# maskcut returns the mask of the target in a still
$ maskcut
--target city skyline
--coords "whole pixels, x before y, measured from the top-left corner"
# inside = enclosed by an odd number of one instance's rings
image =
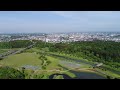
[[[0,11],[0,33],[51,33],[68,32],[119,32],[120,26],[120,12],[118,11]]]

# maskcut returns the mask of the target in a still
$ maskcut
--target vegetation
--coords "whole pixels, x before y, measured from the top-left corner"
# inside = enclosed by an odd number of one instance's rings
[[[89,41],[85,42],[84,41],[80,42],[62,43],[58,43],[54,44],[50,43],[45,43],[41,41],[39,41],[38,43],[37,41],[36,47],[43,48],[48,47],[50,52],[54,52],[63,53],[67,55],[68,53],[70,56],[79,57],[83,57],[81,58],[86,59],[93,62],[101,62],[107,65],[108,65],[113,68],[118,69],[120,70],[120,44],[119,42],[105,41],[91,41],[93,42]]]
[[[0,42],[0,49],[4,49],[17,48],[24,48],[32,44],[32,42],[28,40],[14,40],[16,41],[4,42]]]
[[[48,48],[42,48],[42,51],[41,51],[37,53],[41,55],[40,56],[39,59],[42,61],[41,66],[42,64],[42,69],[46,69],[46,66],[50,64],[51,63],[46,57],[46,51],[48,51]]]
[[[25,65],[29,65],[36,66],[40,67],[41,62],[42,61],[38,59],[39,55],[35,53],[22,53],[20,54],[12,55],[7,58],[5,58],[5,59],[0,61],[0,64],[3,65],[14,67],[16,68],[21,67]]]
[[[62,75],[56,75],[52,78],[55,79],[64,79]]]
[[[0,67],[0,79],[25,79],[25,75],[21,72],[13,68],[11,68],[7,66],[5,67]]]
[[[7,52],[9,49],[0,49],[0,54]]]
[[[114,78],[109,76],[110,75],[111,75],[115,77],[119,77],[119,75],[118,74],[114,74],[113,72],[120,71],[120,43],[116,42],[108,41],[92,41],[83,42],[85,41],[80,42],[60,43],[49,43],[35,40],[31,42],[32,41],[26,40],[15,40],[17,41],[4,42],[0,42],[0,53],[2,53],[7,52],[11,47],[11,50],[15,50],[13,49],[15,48],[19,49],[28,47],[28,49],[26,49],[18,54],[8,56],[7,58],[0,57],[0,65],[5,66],[3,65],[11,67],[18,71],[20,73],[15,74],[11,74],[17,72],[12,69],[8,69],[8,67],[2,68],[1,67],[0,72],[3,72],[3,74],[0,74],[1,75],[0,78],[14,78],[11,76],[7,76],[3,77],[7,72],[14,76],[15,75],[14,79],[15,78],[19,78],[17,77],[28,79],[48,79],[51,74],[57,73],[66,74],[74,78],[76,75],[70,71],[71,68],[75,68],[76,70],[84,68],[83,71],[89,69],[89,72],[92,68],[92,64],[94,64],[94,62],[98,62],[103,63],[103,66],[93,70],[98,70],[99,72],[103,72],[107,73],[107,76],[105,76],[109,79]],[[61,75],[53,77],[56,79],[63,79],[63,77]],[[33,43],[34,42],[36,43],[34,48],[29,48],[28,46],[32,45]],[[24,77],[18,75],[21,73]],[[68,69],[63,68],[62,66],[66,67]],[[112,71],[113,69],[117,71]],[[10,72],[6,71],[9,70],[10,70]],[[5,69],[5,71],[3,70],[1,69]],[[54,54],[53,56],[51,55]]]

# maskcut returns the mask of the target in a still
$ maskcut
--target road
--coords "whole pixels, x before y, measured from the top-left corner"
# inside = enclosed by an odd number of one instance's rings
[[[3,59],[11,55],[12,55],[23,52],[24,51],[33,47],[36,43],[33,43],[33,44],[23,49],[15,51],[16,52],[10,52],[9,50],[9,53],[5,53],[8,55],[1,56],[2,59],[3,57]]]

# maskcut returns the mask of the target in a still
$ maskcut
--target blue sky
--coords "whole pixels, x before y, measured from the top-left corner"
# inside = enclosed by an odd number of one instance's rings
[[[96,31],[96,32],[103,31],[120,31],[120,12],[118,11],[0,11],[0,33],[33,33],[38,32],[42,33],[63,32],[87,32]]]

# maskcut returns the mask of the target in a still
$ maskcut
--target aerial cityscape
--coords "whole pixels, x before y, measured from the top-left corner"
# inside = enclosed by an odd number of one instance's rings
[[[83,41],[92,41],[96,40],[111,41],[120,42],[120,32],[103,32],[91,33],[88,32],[84,33],[54,33],[50,34],[42,33],[44,34],[40,33],[36,33],[32,34],[33,33],[29,34],[30,33],[26,34],[25,33],[21,34],[1,34],[0,38],[0,42],[8,41],[21,40],[41,40],[46,42],[55,43],[64,42],[68,42]]]
[[[0,11],[0,79],[120,79],[120,12],[118,11],[60,11]]]

